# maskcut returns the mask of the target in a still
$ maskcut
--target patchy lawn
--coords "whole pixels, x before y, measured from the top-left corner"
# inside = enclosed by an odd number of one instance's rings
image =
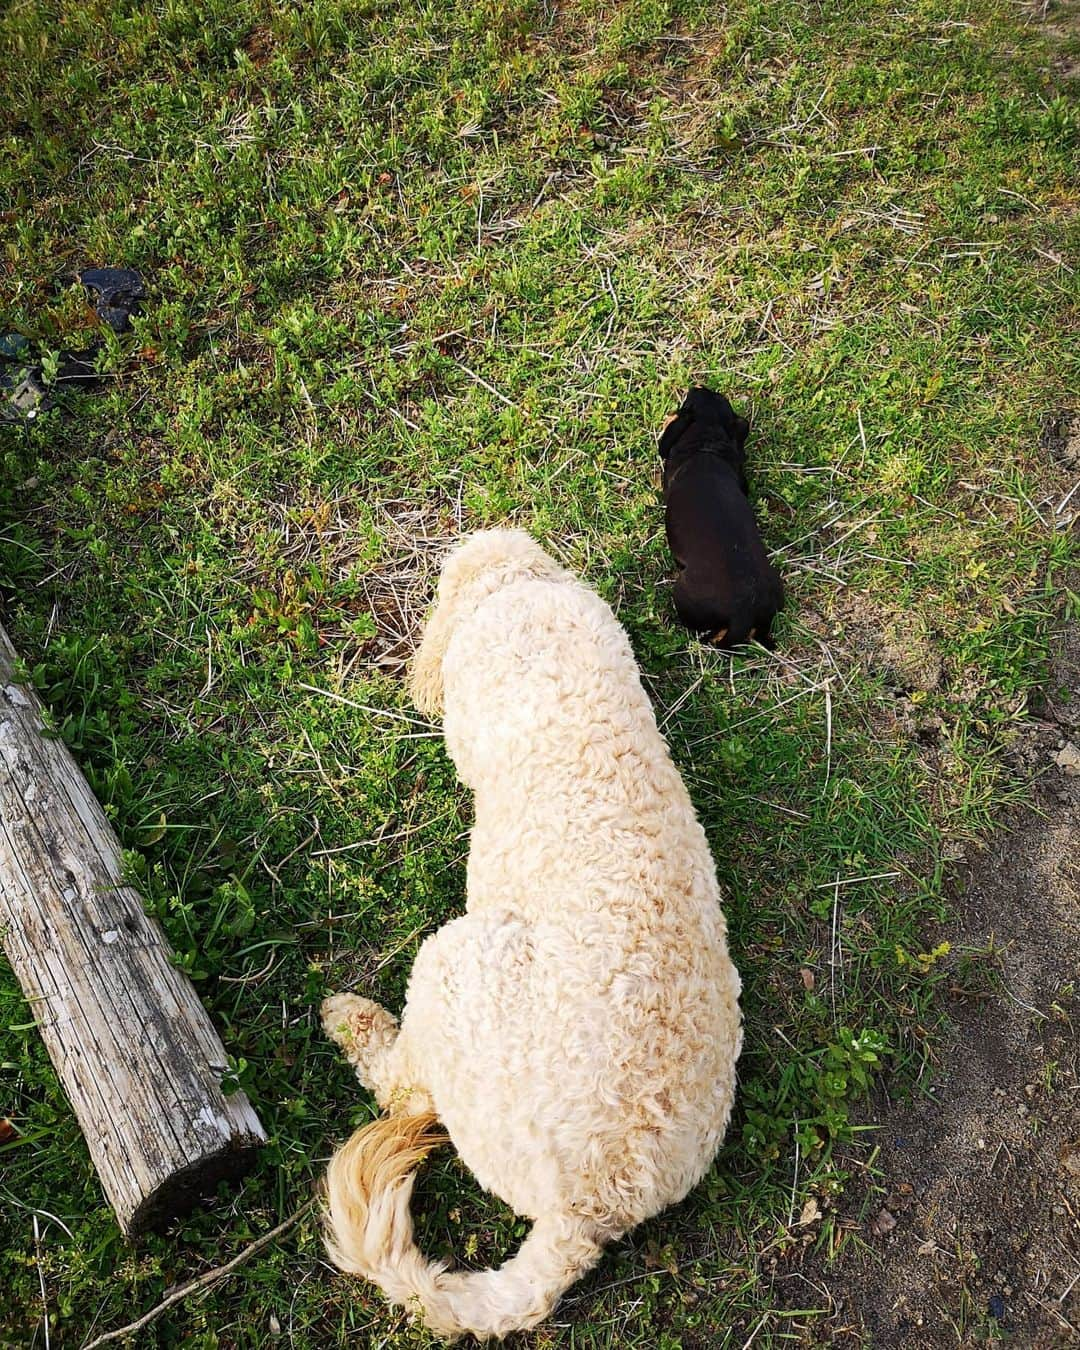
[[[130,334],[104,341],[101,382],[31,421],[0,426],[0,589],[7,628],[131,853],[151,907],[208,1006],[273,1140],[251,1180],[173,1231],[130,1250],[120,1238],[13,977],[0,971],[0,1109],[18,1133],[0,1147],[0,1345],[76,1345],[153,1307],[173,1284],[224,1261],[303,1204],[334,1143],[373,1111],[317,1028],[323,992],[353,986],[397,1005],[419,941],[461,906],[469,805],[432,730],[411,718],[401,675],[443,546],[461,530],[514,520],[532,530],[616,605],[714,848],[747,995],[739,1113],[713,1172],[683,1206],[634,1232],[524,1345],[679,1347],[832,1342],[828,1301],[812,1283],[795,1299],[782,1283],[811,1236],[826,1286],[871,1231],[846,1205],[874,1163],[864,1090],[912,1091],[936,1052],[949,987],[993,984],[995,952],[964,936],[946,953],[948,869],[1026,787],[1006,751],[1047,671],[1053,634],[1080,605],[1066,584],[1080,502],[1067,452],[1080,375],[1077,335],[1078,52],[1071,7],[986,0],[560,3],[187,0],[11,0],[0,17],[8,126],[0,143],[0,229],[8,327],[48,354],[101,336],[73,273],[90,264],[140,268],[150,295]],[[672,622],[655,450],[656,429],[691,380],[713,383],[754,417],[749,469],[762,527],[789,589],[776,652],[723,656],[692,643]],[[167,1311],[143,1345],[425,1345],[371,1290],[330,1272],[309,1218],[208,1293]],[[524,1229],[444,1152],[427,1168],[417,1204],[424,1249],[485,1266],[509,1251]],[[962,1334],[996,1334],[985,1309]]]

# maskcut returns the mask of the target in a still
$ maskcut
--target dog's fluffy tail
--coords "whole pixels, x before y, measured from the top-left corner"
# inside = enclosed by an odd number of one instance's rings
[[[447,1272],[442,1264],[428,1262],[415,1245],[409,1206],[415,1166],[445,1137],[436,1132],[433,1114],[385,1116],[359,1130],[333,1157],[327,1174],[327,1249],[332,1260],[341,1269],[377,1283],[391,1302],[419,1310],[428,1329],[449,1340],[470,1332],[483,1340],[534,1326],[551,1312],[565,1290],[598,1261],[602,1249],[597,1227],[588,1220],[566,1215],[538,1219],[516,1256],[497,1269],[475,1273]]]

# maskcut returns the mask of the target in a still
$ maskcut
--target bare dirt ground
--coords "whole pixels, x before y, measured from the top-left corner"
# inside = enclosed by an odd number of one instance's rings
[[[1080,1344],[1080,1056],[1077,1037],[1080,985],[1080,629],[1073,628],[1059,651],[1040,707],[1010,750],[1015,769],[1035,781],[1033,807],[1006,824],[985,851],[961,864],[952,880],[950,922],[928,936],[930,946],[946,937],[952,945],[950,1031],[940,1051],[928,1094],[903,1105],[880,1100],[872,1117],[880,1150],[865,1186],[854,1188],[839,1204],[841,1217],[860,1237],[832,1264],[808,1256],[799,1275],[829,1295],[832,1312],[812,1332],[826,1344],[868,1344],[878,1350],[924,1350],[998,1342],[1032,1350]],[[959,956],[965,951],[987,953],[974,964],[991,977],[970,979]]]
[[[868,1164],[864,1151],[853,1164],[865,1177],[836,1202],[834,1218],[855,1238],[831,1261],[811,1245],[776,1278],[777,1301],[791,1308],[827,1305],[827,1315],[806,1324],[804,1336],[814,1344],[868,1346],[876,1350],[935,1350],[997,1343],[1034,1350],[1080,1345],[1080,744],[1080,626],[1075,625],[1062,637],[1041,698],[1006,753],[1017,778],[1033,785],[1031,806],[1005,822],[986,848],[957,862],[948,889],[949,919],[926,933],[926,951],[948,940],[949,1030],[936,1048],[926,1093],[904,1103],[878,1097],[868,1118],[878,1150]],[[1046,416],[1042,437],[1051,499],[1074,484],[1080,464],[1080,416],[1064,410]],[[889,648],[877,643],[868,659],[889,665]],[[905,684],[923,688],[909,671]]]

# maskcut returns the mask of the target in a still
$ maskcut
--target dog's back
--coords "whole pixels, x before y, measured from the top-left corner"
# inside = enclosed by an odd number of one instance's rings
[[[767,645],[774,616],[783,606],[783,585],[767,556],[749,500],[745,469],[745,443],[750,423],[735,414],[726,398],[707,389],[694,388],[662,434],[659,446],[663,466],[666,531],[670,549],[680,569],[674,591],[675,606],[683,624],[723,646],[736,646],[755,636]]]
[[[558,1014],[566,1047],[580,1041],[582,1056],[603,1067],[615,1108],[557,1069],[555,1099],[532,1107],[542,1115],[566,1116],[568,1091],[593,1155],[611,1137],[609,1164],[625,1192],[623,1220],[630,1224],[667,1205],[693,1185],[710,1160],[727,1119],[738,1040],[737,978],[728,956],[715,872],[705,836],[659,730],[624,631],[602,599],[565,573],[555,577],[528,575],[507,582],[475,607],[450,640],[443,663],[446,741],[460,773],[477,794],[468,871],[468,914],[510,911],[528,923],[559,931]],[[637,1100],[643,1167],[674,1167],[671,1177],[630,1180],[628,1103]],[[536,1060],[552,1064],[551,1024],[543,1018],[517,1030],[522,1042],[536,1036]],[[672,1136],[684,1128],[687,1134],[676,1148]]]
[[[470,852],[470,911],[480,899],[471,877],[506,901],[497,875],[512,874],[518,888],[538,890],[543,917],[551,918],[556,896],[569,915],[589,910],[613,925],[624,922],[643,931],[664,920],[710,921],[720,913],[714,872],[706,841],[682,781],[659,732],[628,641],[605,602],[574,580],[530,577],[511,582],[480,604],[449,642],[443,666],[446,745],[462,777],[476,792],[476,820]],[[648,891],[653,903],[643,908],[639,898]]]
[[[430,1327],[445,1334],[500,1335],[541,1321],[567,1286],[598,1259],[603,1244],[687,1194],[711,1163],[730,1115],[741,1036],[738,976],[728,954],[715,874],[703,832],[655,721],[625,635],[608,607],[519,532],[491,532],[471,538],[448,562],[413,672],[418,702],[443,711],[447,748],[475,796],[466,913],[427,938],[416,957],[399,1034],[392,1040],[387,1012],[360,1000],[350,1034],[353,1054],[393,1111],[432,1110],[481,1184],[536,1223],[517,1255],[497,1272],[448,1273],[424,1261],[412,1242],[408,1213],[409,1173],[424,1150],[427,1126],[377,1122],[344,1147],[331,1170],[332,1253],[341,1265],[376,1281],[397,1302],[419,1302]]]

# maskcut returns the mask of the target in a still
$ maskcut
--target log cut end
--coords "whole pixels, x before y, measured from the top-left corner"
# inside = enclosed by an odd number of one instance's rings
[[[128,1215],[117,1214],[126,1237],[135,1238],[145,1233],[161,1231],[176,1219],[184,1217],[201,1202],[211,1197],[221,1183],[234,1181],[250,1171],[265,1140],[263,1134],[249,1133],[236,1136],[217,1152],[206,1155],[165,1179],[156,1189],[141,1199],[135,1210]]]

